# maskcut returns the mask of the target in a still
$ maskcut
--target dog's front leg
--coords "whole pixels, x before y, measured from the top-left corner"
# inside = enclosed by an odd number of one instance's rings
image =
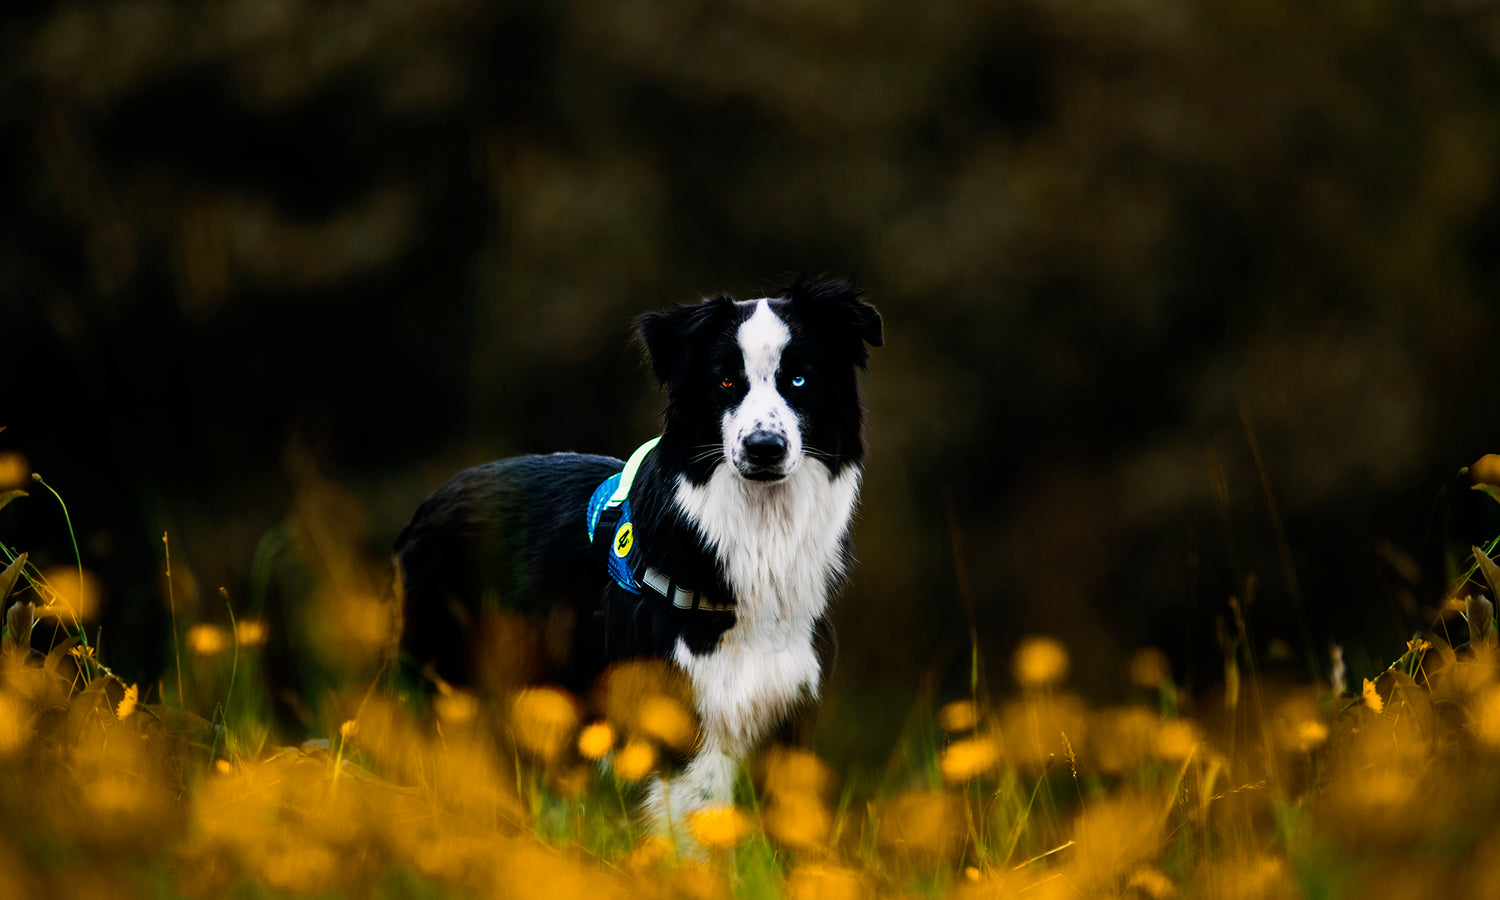
[[[689,827],[689,820],[693,812],[705,808],[730,805],[733,801],[734,787],[740,761],[737,755],[728,752],[706,734],[704,744],[681,771],[669,776],[656,776],[649,789],[645,809],[655,834],[671,837],[680,849],[693,847]]]

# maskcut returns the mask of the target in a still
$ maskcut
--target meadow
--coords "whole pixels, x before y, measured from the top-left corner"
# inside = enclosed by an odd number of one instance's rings
[[[1500,652],[1491,598],[1500,590],[1496,537],[1460,563],[1431,629],[1392,649],[1384,672],[1348,673],[1335,649],[1323,681],[1268,676],[1243,612],[1254,596],[1226,597],[1222,686],[1209,693],[1179,691],[1164,653],[1139,648],[1120,675],[1131,701],[1103,706],[1069,691],[1067,641],[1039,634],[1023,640],[1010,661],[972,659],[966,696],[909,698],[908,725],[887,759],[859,772],[840,771],[808,750],[772,747],[744,771],[735,807],[704,811],[680,826],[695,840],[681,847],[644,832],[629,814],[646,781],[696,740],[689,695],[671,670],[639,661],[614,668],[588,698],[497,680],[482,690],[416,685],[393,661],[400,620],[384,561],[365,558],[343,531],[337,493],[309,491],[280,538],[305,562],[299,611],[274,635],[263,595],[207,594],[171,562],[171,534],[162,535],[163,589],[172,612],[172,656],[157,684],[130,684],[113,674],[97,630],[89,628],[100,588],[82,564],[39,570],[0,537],[5,628],[0,647],[0,897],[364,897],[957,898],[1304,898],[1490,896],[1500,893]],[[264,653],[278,639],[291,645],[320,676],[295,702],[307,741],[281,744]],[[43,479],[0,493],[0,503],[54,503],[67,510]],[[1500,502],[1500,456],[1474,466],[1475,486]]]

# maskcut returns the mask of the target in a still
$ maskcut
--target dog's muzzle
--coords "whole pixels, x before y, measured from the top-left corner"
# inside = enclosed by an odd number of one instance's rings
[[[743,453],[740,469],[741,473],[752,480],[778,480],[786,475],[785,469],[788,457],[788,442],[785,436],[776,432],[762,430],[754,432],[746,437],[742,445]]]

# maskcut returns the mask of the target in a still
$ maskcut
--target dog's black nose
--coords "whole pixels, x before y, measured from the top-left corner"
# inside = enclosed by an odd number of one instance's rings
[[[770,467],[778,465],[785,459],[787,452],[787,442],[784,436],[770,431],[760,431],[752,433],[745,441],[744,446],[747,461],[758,467]]]

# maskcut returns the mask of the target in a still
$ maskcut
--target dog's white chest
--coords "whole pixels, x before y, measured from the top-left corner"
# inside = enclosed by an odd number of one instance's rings
[[[842,573],[844,539],[857,495],[860,471],[852,465],[835,478],[820,461],[807,460],[783,482],[772,486],[747,482],[724,465],[703,487],[680,481],[676,499],[713,548],[737,603],[737,621],[712,652],[694,656],[680,641],[674,655],[692,682],[706,734],[726,748],[745,748],[755,743],[798,702],[816,698],[821,668],[814,643],[815,622],[827,609],[829,585]]]
[[[705,734],[724,750],[742,749],[754,744],[798,702],[816,699],[821,669],[814,643],[812,623],[777,622],[748,632],[737,626],[726,633],[717,648],[706,654],[694,655],[680,640],[676,648],[676,659],[693,685]]]

